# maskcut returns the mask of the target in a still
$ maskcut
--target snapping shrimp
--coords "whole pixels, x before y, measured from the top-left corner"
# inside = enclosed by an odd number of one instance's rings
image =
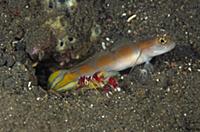
[[[51,74],[48,80],[48,87],[52,90],[57,92],[61,92],[66,91],[70,89],[72,89],[77,86],[79,78],[82,76],[89,76],[94,74],[95,72],[102,71],[106,72],[108,76],[112,76],[113,75],[117,72],[144,63],[149,63],[149,62],[153,57],[166,53],[170,51],[174,48],[176,44],[175,43],[171,38],[171,37],[167,35],[163,35],[163,36],[153,38],[135,43],[131,42],[122,42],[121,46],[118,47],[108,52],[102,52],[92,57],[80,64],[76,67],[68,70],[58,70]]]

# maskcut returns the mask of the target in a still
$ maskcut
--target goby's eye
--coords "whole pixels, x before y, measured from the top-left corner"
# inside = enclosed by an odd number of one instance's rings
[[[160,38],[159,39],[159,43],[163,45],[167,43],[167,42],[166,38],[162,37]]]

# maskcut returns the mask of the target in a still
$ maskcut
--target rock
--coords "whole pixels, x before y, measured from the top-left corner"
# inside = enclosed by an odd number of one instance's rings
[[[15,64],[15,60],[14,56],[10,55],[6,54],[8,55],[5,55],[6,61],[6,66],[11,67]]]
[[[15,53],[16,61],[24,63],[26,60],[26,56],[27,58],[26,53],[26,52],[21,50],[20,51],[16,51]]]
[[[4,54],[2,50],[0,50],[0,66],[1,66],[5,65],[6,61],[5,56],[4,58]]]

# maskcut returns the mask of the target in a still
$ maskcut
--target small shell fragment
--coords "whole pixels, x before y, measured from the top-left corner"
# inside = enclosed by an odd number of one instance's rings
[[[134,14],[128,18],[127,21],[128,22],[129,22],[133,19],[136,18],[136,14]]]

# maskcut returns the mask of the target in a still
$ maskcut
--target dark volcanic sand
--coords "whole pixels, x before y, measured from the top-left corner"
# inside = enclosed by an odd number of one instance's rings
[[[112,40],[119,38],[130,38],[134,40],[140,40],[166,32],[173,36],[177,45],[174,50],[166,54],[154,58],[152,62],[154,66],[154,71],[144,84],[139,82],[135,78],[137,70],[120,81],[120,85],[123,90],[120,92],[116,92],[109,98],[103,95],[92,92],[88,94],[78,95],[60,99],[53,95],[47,96],[35,80],[35,70],[29,57],[25,51],[30,48],[46,35],[45,30],[42,30],[42,24],[48,15],[48,11],[36,0],[29,0],[30,2],[23,0],[0,0],[0,102],[0,131],[4,132],[9,131],[94,131],[149,131],[185,131],[200,131],[200,37],[200,4],[199,0],[145,0],[141,1],[131,0],[129,2],[120,0],[91,0],[91,2],[84,0],[78,3],[78,13],[71,17],[69,24],[73,28],[68,33],[76,37],[83,42],[75,47],[79,47],[87,40],[89,27],[93,21],[101,25],[102,33],[99,41],[90,50],[96,49],[101,50],[101,42],[107,42],[106,37]],[[128,24],[127,20],[133,14],[137,15]]]

